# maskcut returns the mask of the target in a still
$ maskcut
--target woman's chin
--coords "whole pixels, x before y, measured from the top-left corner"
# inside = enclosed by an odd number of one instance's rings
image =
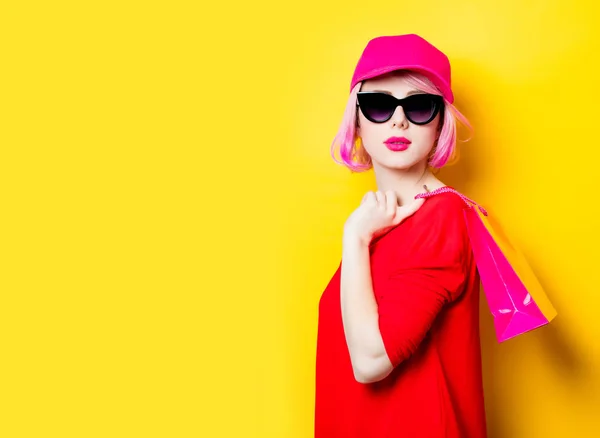
[[[379,160],[373,160],[377,165],[377,167],[380,167],[393,170],[402,171],[409,170],[421,163],[425,159],[419,159],[419,157],[404,155],[405,156],[386,157]]]

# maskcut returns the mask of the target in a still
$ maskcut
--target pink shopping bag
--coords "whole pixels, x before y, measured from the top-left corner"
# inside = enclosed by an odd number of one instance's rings
[[[487,211],[473,201],[451,188],[444,187],[437,190],[419,195],[417,197],[429,197],[441,193],[453,192],[464,200],[466,205],[464,213],[471,244],[489,309],[492,312],[497,339],[501,342],[548,324],[556,316],[556,312],[539,282],[523,255],[508,238],[498,224],[490,220]]]

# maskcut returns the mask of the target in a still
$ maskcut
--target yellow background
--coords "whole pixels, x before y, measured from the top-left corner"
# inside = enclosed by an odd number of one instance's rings
[[[327,2],[4,2],[0,8],[0,118],[2,210],[0,282],[0,437],[312,437],[317,300],[339,261],[342,223],[373,183],[371,174],[352,175],[331,161],[328,148],[341,119],[353,68],[367,40],[378,35],[417,32],[434,43],[451,57],[457,105],[475,125],[475,138],[463,146],[460,163],[442,172],[441,177],[493,211],[533,265],[559,314],[550,326],[499,345],[495,340],[490,317],[482,303],[484,367],[490,438],[598,437],[600,384],[597,202],[599,10],[583,1],[502,1],[354,2]]]

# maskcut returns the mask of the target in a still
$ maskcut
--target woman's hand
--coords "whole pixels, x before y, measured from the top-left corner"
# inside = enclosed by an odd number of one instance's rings
[[[356,240],[365,245],[369,245],[373,239],[383,234],[390,229],[396,226],[413,214],[422,206],[425,200],[421,198],[403,206],[399,206],[395,192],[391,191],[381,192],[382,191],[373,192],[371,191],[366,193],[362,200],[360,205],[349,217],[344,226],[344,240],[349,239]]]

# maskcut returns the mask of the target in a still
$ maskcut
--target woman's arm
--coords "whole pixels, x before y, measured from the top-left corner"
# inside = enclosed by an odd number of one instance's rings
[[[369,247],[359,239],[351,236],[344,238],[341,275],[341,306],[344,329],[355,378],[359,383],[370,383],[383,379],[394,369],[387,355],[379,328],[377,303],[374,296],[370,266],[370,258]]]
[[[369,244],[373,236],[360,231],[379,228],[370,226],[382,213],[370,210],[374,201],[368,197],[362,207],[365,211],[357,211],[357,218],[349,221],[344,232],[340,292],[342,319],[345,336],[356,380],[362,383],[376,382],[388,376],[394,368],[407,359],[416,351],[430,329],[442,308],[459,297],[464,289],[467,272],[466,267],[471,257],[469,239],[464,220],[462,200],[449,198],[442,203],[433,200],[425,216],[411,228],[411,236],[403,236],[401,241],[389,243],[397,252],[388,260],[392,264],[388,275],[377,283],[377,291],[373,290]]]
[[[344,229],[341,280],[341,297],[342,316],[346,340],[356,380],[362,383],[374,382],[384,378],[393,370],[393,365],[388,357],[379,328],[377,303],[373,291],[370,264],[369,244],[376,235],[398,225],[408,217],[414,214],[424,203],[424,199],[418,199],[404,206],[399,206],[396,194],[392,191],[378,192],[369,192],[364,196],[360,206],[351,215],[346,222]]]

